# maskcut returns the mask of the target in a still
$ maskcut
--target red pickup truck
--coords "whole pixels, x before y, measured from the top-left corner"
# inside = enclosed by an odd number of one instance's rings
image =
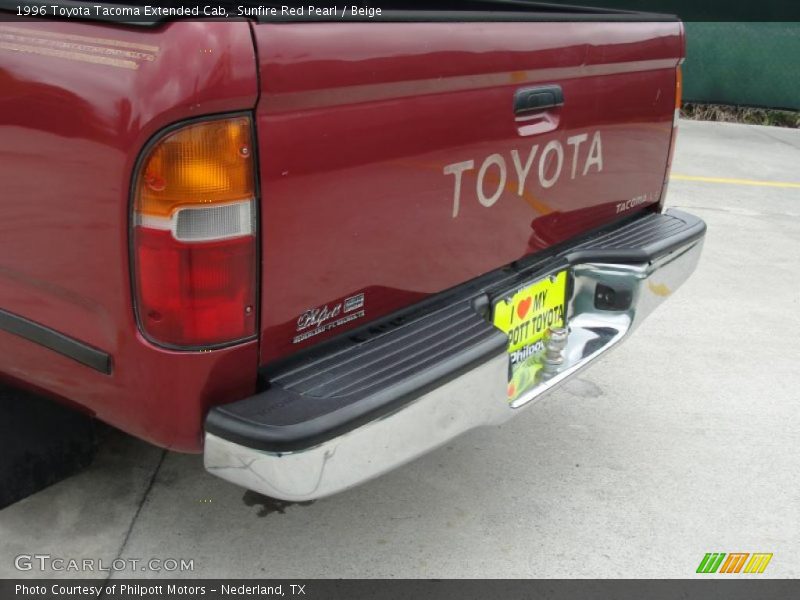
[[[684,47],[683,26],[675,17],[511,2],[470,2],[471,10],[437,10],[435,1],[422,10],[385,10],[379,19],[251,16],[237,20],[161,20],[133,23],[4,15],[0,35],[0,378],[51,396],[155,445],[203,455],[208,472],[273,497],[301,501],[333,494],[386,472],[473,428],[505,421],[612,348],[691,274],[699,258],[706,225],[691,215],[663,208],[674,140]]]

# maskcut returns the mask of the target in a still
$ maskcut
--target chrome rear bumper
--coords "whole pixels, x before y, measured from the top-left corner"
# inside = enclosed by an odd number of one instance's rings
[[[533,388],[510,405],[506,396],[508,380],[508,358],[503,345],[457,376],[443,379],[440,385],[429,386],[416,397],[350,430],[305,448],[286,450],[253,448],[236,439],[226,439],[212,428],[206,433],[204,463],[209,472],[229,481],[272,497],[295,501],[315,499],[334,494],[374,478],[441,446],[462,433],[481,426],[503,423],[613,348],[690,276],[699,261],[705,228],[700,235],[676,245],[663,245],[664,252],[645,262],[571,262],[570,267],[574,280],[573,292],[568,306],[569,334],[562,367],[556,375]],[[625,310],[600,310],[596,308],[595,290],[598,284],[631,291],[631,303]]]

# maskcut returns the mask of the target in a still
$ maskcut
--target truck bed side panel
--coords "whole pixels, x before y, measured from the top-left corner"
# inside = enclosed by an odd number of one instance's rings
[[[248,23],[180,22],[148,29],[63,21],[19,21],[0,24],[0,309],[111,355],[111,374],[102,373],[0,327],[0,376],[69,400],[110,423],[140,437],[178,450],[200,450],[202,421],[207,405],[251,394],[256,384],[257,342],[212,353],[176,353],[157,348],[141,338],[134,321],[128,256],[129,188],[138,151],[155,132],[174,121],[212,113],[254,108],[257,96],[255,56]]]

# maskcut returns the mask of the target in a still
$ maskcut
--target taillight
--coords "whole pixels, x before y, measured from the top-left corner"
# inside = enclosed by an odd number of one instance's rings
[[[676,145],[677,133],[682,102],[682,70],[680,65],[677,65],[675,73],[675,100],[672,131],[665,175],[658,207],[662,207],[665,201],[667,193],[672,162]]]
[[[136,310],[141,330],[151,341],[172,347],[201,348],[226,344],[256,335],[257,256],[256,233],[256,202],[251,119],[245,115],[192,123],[170,130],[155,141],[141,159],[134,183],[133,222],[133,251]]]
[[[673,128],[668,160],[668,165],[671,165],[676,143],[677,129],[679,122],[682,99],[682,69],[680,65],[676,66],[675,93],[675,101],[673,121]]]

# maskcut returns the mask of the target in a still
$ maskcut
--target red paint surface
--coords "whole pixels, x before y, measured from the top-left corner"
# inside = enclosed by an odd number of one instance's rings
[[[348,325],[300,344],[291,344],[302,311],[336,302],[366,289],[366,320],[379,317],[426,295],[436,293],[617,218],[616,203],[650,192],[658,198],[664,178],[673,118],[676,64],[683,51],[680,23],[422,23],[312,24],[255,26],[263,92],[257,110],[262,192],[263,270],[261,361],[267,362],[347,329]],[[602,173],[572,179],[563,176],[553,188],[543,189],[529,176],[524,197],[519,197],[509,152],[516,147],[524,158],[533,143],[544,147],[548,141],[598,129],[602,135],[604,167]],[[558,129],[541,135],[521,136],[512,111],[514,92],[521,87],[555,83],[563,87],[565,106],[553,113]],[[495,205],[487,209],[476,200],[475,176],[483,159],[496,152],[504,156],[510,171],[505,190]],[[459,217],[452,218],[454,176],[443,174],[444,165],[474,159],[477,168],[464,178]]]
[[[113,375],[103,375],[30,342],[0,331],[0,375],[79,404],[108,422],[146,440],[180,450],[200,451],[203,418],[208,406],[245,397],[255,390],[257,366],[291,353],[326,336],[292,345],[299,314],[364,290],[366,319],[351,323],[353,327],[616,218],[615,203],[662,188],[674,107],[674,67],[682,51],[679,24],[414,23],[256,25],[254,50],[248,23],[175,22],[152,30],[72,22],[12,23],[32,36],[86,36],[158,46],[155,58],[130,69],[0,49],[0,307],[111,353],[114,363]],[[256,108],[261,184],[261,340],[205,353],[170,352],[150,344],[137,332],[131,298],[128,235],[128,191],[136,158],[148,139],[167,124],[195,116]],[[485,157],[500,152],[511,166],[509,152],[516,147],[525,157],[530,146],[597,129],[602,132],[604,168],[601,174],[561,182],[547,191],[532,185],[520,199],[513,177],[493,208],[481,207],[474,194],[474,175]],[[560,83],[566,103],[555,115],[558,129],[538,136],[521,137],[511,109],[515,89],[540,83]],[[465,176],[459,217],[452,218],[453,177],[442,174],[443,165],[475,159],[473,177]]]
[[[155,61],[142,61],[136,70],[0,49],[0,307],[111,353],[114,363],[113,375],[106,376],[42,347],[0,331],[0,371],[5,377],[25,382],[86,407],[107,422],[151,442],[181,450],[200,450],[202,423],[208,405],[252,395],[256,383],[257,342],[210,353],[176,353],[157,348],[138,335],[131,302],[128,238],[128,192],[135,160],[148,138],[170,123],[193,116],[253,108],[257,99],[256,65],[248,23],[178,22],[153,30],[76,23],[31,21],[19,24],[0,23],[28,30],[19,36],[108,45],[65,37],[75,35],[158,46]]]

